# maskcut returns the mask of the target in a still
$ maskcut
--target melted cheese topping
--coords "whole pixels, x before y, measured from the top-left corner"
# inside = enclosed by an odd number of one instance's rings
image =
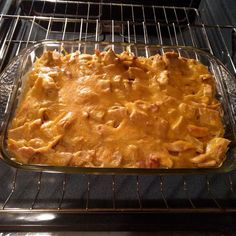
[[[230,140],[223,138],[224,130],[221,119],[219,102],[214,98],[215,92],[214,79],[205,66],[195,60],[180,57],[175,53],[167,53],[163,55],[156,55],[149,58],[136,57],[126,52],[117,55],[111,50],[104,52],[97,52],[93,55],[75,53],[63,55],[55,51],[46,51],[35,63],[33,68],[27,76],[25,91],[8,132],[8,147],[19,163],[42,164],[60,166],[148,168],[213,167],[218,166],[222,163]]]

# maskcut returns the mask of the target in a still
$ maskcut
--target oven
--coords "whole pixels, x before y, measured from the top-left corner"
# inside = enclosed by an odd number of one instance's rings
[[[192,230],[228,233],[236,228],[235,220],[236,212],[236,172],[217,174],[193,175],[138,175],[134,176],[118,175],[99,175],[67,174],[40,172],[32,172],[10,167],[0,162],[0,230],[5,231],[72,231],[76,230],[89,231],[112,231],[116,230],[149,231]],[[0,6],[0,71],[4,69],[8,63],[26,47],[45,39],[92,41],[99,42],[120,42],[165,45],[179,45],[192,46],[206,51],[219,58],[234,76],[236,72],[235,62],[236,58],[236,18],[234,10],[236,6],[234,1],[203,1],[171,1],[147,1],[145,6],[143,1],[99,1],[31,0],[1,1]],[[6,79],[0,82],[0,120],[3,121],[7,100],[7,93],[13,89],[11,81]]]

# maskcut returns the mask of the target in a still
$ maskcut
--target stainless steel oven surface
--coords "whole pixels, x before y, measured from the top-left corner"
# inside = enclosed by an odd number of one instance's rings
[[[236,206],[236,171],[225,174],[181,175],[155,175],[149,176],[103,175],[63,174],[40,172],[32,172],[10,167],[0,161],[0,229],[8,231],[83,230],[170,230],[170,225],[173,230],[195,230],[228,232],[236,228],[235,220]],[[212,2],[208,0],[196,1],[184,1],[181,5],[175,4],[173,0],[158,6],[158,1],[149,1],[144,5],[134,1],[109,3],[105,1],[81,1],[22,0],[0,2],[0,71],[4,69],[8,63],[26,47],[45,39],[72,40],[119,43],[118,42],[165,45],[192,46],[213,54],[235,75],[236,71],[235,61],[236,21],[234,14],[236,3],[232,1],[218,1]],[[4,76],[0,82],[0,123],[4,118],[9,95],[14,88],[12,79]],[[235,111],[236,100],[231,105]]]

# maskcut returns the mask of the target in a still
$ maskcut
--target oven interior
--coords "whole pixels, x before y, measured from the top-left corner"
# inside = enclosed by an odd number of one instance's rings
[[[227,231],[232,225],[236,208],[236,171],[226,174],[192,175],[173,176],[169,175],[151,176],[97,175],[63,174],[40,172],[31,172],[12,168],[1,162],[0,167],[0,226],[5,230],[42,230],[46,229],[59,230],[145,230],[168,229],[170,222],[175,229],[222,230]],[[151,1],[142,6],[140,2],[128,1],[100,2],[96,1],[86,2],[56,0],[58,1],[41,0],[1,1],[0,30],[0,70],[2,71],[15,55],[19,54],[22,49],[40,40],[49,39],[120,42],[166,45],[184,45],[197,47],[211,53],[221,60],[232,73],[236,74],[235,59],[236,27],[236,20],[228,13],[223,1],[215,1],[214,7],[209,1],[186,1],[181,5],[175,6],[165,1],[155,4]],[[6,94],[12,89],[11,81],[4,82],[0,80],[0,121],[3,121],[7,100]]]

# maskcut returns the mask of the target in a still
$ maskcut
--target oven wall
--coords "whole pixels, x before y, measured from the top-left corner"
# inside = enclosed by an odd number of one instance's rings
[[[235,25],[236,23],[236,1],[234,0],[213,0],[215,1],[209,0],[202,0],[200,4],[199,9],[201,13],[202,18],[206,23],[216,25],[214,24],[226,25],[230,25],[228,24]]]

